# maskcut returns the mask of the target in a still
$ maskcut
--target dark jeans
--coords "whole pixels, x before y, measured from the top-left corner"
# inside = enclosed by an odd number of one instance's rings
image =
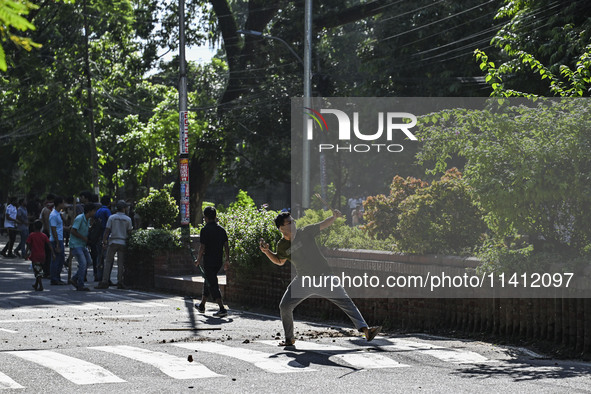
[[[218,281],[217,275],[223,264],[222,260],[218,263],[204,262],[204,268],[205,282],[203,288],[203,297],[211,297],[215,300],[222,299]]]
[[[17,247],[16,246],[16,251],[20,251],[21,254],[24,258],[26,249],[25,247],[26,245],[26,240],[29,234],[29,232],[28,228],[24,228],[24,229],[19,230],[20,236],[20,241]]]
[[[101,283],[104,269],[104,254],[102,244],[102,237],[97,243],[89,245],[91,258],[92,260],[93,272],[94,280]]]
[[[13,253],[13,249],[16,238],[18,231],[16,228],[7,228],[8,233],[8,237],[9,239],[7,243],[3,249],[1,253],[3,254],[12,255]]]
[[[46,243],[45,246],[45,260],[42,264],[44,275],[44,277],[50,277],[51,269],[50,269],[52,257],[52,253],[50,245]],[[48,232],[44,232],[44,233],[49,239],[49,234]]]
[[[61,282],[61,272],[63,268],[65,261],[64,240],[60,240],[58,241],[53,241],[52,244],[55,252],[58,243],[60,248],[60,252],[58,253],[56,252],[55,258],[52,259],[50,268],[51,282]]]

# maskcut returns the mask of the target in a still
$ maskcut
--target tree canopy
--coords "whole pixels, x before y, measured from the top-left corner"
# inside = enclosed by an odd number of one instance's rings
[[[178,1],[168,0],[95,0],[30,3],[26,1],[4,0],[0,2],[0,147],[0,181],[7,193],[50,192],[70,195],[91,187],[96,167],[100,192],[138,199],[178,178],[178,56],[164,56],[178,51]],[[452,0],[377,0],[368,2],[333,0],[313,3],[313,90],[315,96],[476,96],[524,94],[578,96],[589,94],[589,5],[583,0],[570,2],[568,6],[558,8],[553,1]],[[302,96],[302,65],[279,40],[240,34],[238,30],[252,30],[283,39],[296,53],[303,54],[303,1],[221,0],[187,0],[187,45],[210,45],[220,49],[210,64],[188,64],[190,127],[192,212],[198,211],[213,179],[239,187],[290,182],[290,97]],[[337,200],[345,191],[346,179],[355,171],[354,164],[344,165],[327,156],[334,170]],[[402,176],[417,175],[407,159],[395,164]],[[394,174],[379,173],[384,194]]]

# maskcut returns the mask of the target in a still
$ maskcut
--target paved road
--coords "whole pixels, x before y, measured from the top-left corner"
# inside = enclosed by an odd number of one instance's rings
[[[483,392],[524,393],[591,392],[591,364],[538,358],[518,350],[481,342],[435,337],[418,334],[383,334],[370,344],[349,328],[299,321],[295,324],[299,339],[295,348],[277,348],[281,324],[277,317],[251,313],[233,308],[229,316],[222,319],[211,317],[216,308],[212,305],[203,316],[195,312],[192,299],[171,295],[114,289],[77,292],[70,286],[47,286],[44,292],[35,292],[31,287],[33,276],[26,261],[0,259],[0,390],[7,392],[87,393],[174,392],[253,392],[260,393],[295,392],[326,393],[349,392],[411,392],[464,393]]]

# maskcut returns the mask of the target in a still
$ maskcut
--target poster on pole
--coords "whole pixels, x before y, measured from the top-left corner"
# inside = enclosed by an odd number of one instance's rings
[[[189,130],[188,111],[180,111],[180,134],[179,138],[180,144],[180,155],[189,154],[189,141],[188,134]]]
[[[189,176],[189,158],[180,158],[180,205],[181,225],[188,225],[190,222],[190,211],[189,207],[190,203]]]

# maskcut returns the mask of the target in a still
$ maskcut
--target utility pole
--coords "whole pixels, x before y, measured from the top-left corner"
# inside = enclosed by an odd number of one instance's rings
[[[304,107],[310,108],[311,98],[311,72],[312,36],[312,0],[305,0],[305,25],[304,56]],[[306,209],[310,207],[310,153],[309,142],[307,139],[307,133],[303,131],[303,147],[302,180],[302,209]],[[306,125],[306,120],[304,120],[303,125]]]
[[[96,145],[96,139],[94,127],[93,104],[92,82],[90,69],[89,52],[89,27],[87,15],[87,0],[84,0],[83,7],[84,38],[85,42],[84,60],[85,62],[85,71],[87,82],[87,100],[88,122],[91,139],[90,143],[91,147],[91,166],[92,178],[94,193],[98,195],[99,191],[98,162],[98,157]]]
[[[187,75],[185,57],[185,4],[184,0],[179,0],[179,130],[179,159],[180,181],[180,212],[181,234],[184,242],[188,244],[190,236],[189,228],[190,218],[190,200],[189,177],[189,146],[188,133],[189,129],[188,125],[187,94]]]

